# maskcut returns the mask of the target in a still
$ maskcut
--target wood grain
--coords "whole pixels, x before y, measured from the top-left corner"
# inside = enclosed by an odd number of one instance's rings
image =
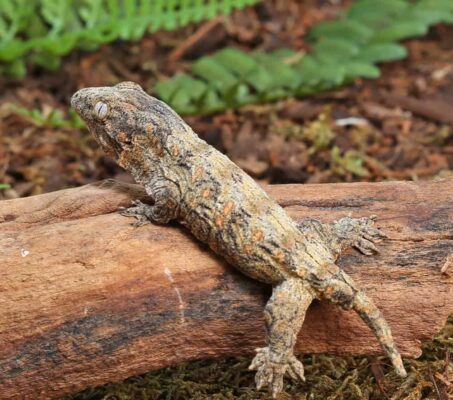
[[[192,359],[251,354],[254,348],[264,345],[263,307],[271,289],[245,277],[223,262],[176,224],[166,227],[150,225],[134,229],[130,220],[115,212],[118,207],[128,205],[133,198],[145,199],[144,191],[137,186],[105,181],[99,183],[33,197],[0,202],[0,398],[5,399],[55,398],[93,386]],[[445,322],[447,315],[453,311],[452,270],[440,271],[453,251],[453,180],[416,183],[407,182],[274,186],[265,188],[297,221],[309,216],[328,221],[350,214],[354,217],[379,215],[377,224],[390,238],[379,244],[380,255],[367,257],[351,251],[342,257],[340,264],[374,299],[389,323],[402,353],[412,357],[420,356],[420,341],[431,337]],[[297,345],[298,352],[326,352],[338,354],[380,354],[380,349],[371,332],[353,312],[341,311],[327,303],[314,303],[310,308]]]

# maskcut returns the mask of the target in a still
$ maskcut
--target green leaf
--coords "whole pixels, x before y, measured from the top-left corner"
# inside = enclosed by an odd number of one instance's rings
[[[10,42],[0,43],[0,60],[6,62],[14,62],[28,52],[29,48],[30,48],[30,44],[20,40]]]
[[[70,33],[62,35],[57,38],[53,37],[48,37],[40,41],[38,51],[47,53],[47,54],[60,56],[68,54],[72,49],[75,45],[78,38],[76,34]]]
[[[331,89],[334,87],[342,85],[344,83],[346,75],[346,69],[344,65],[337,65],[331,64],[333,65],[321,65],[318,70],[318,74],[320,78],[320,83],[316,86],[321,90],[326,90]]]
[[[412,19],[424,24],[429,25],[438,24],[436,23],[445,22],[446,12],[418,9],[414,9],[410,14],[410,19]]]
[[[314,86],[320,82],[320,77],[318,73],[319,66],[316,60],[310,55],[307,55],[302,58],[300,62],[295,65],[294,68],[299,75],[300,85],[305,86]]]
[[[251,85],[257,91],[262,92],[273,87],[274,83],[273,77],[250,55],[233,48],[227,48],[218,52],[214,55],[214,59],[227,69],[237,76],[241,80]]]
[[[412,14],[416,19],[429,24],[434,24],[439,22],[448,23],[453,23],[453,2],[450,0],[421,0],[413,6],[412,10]]]
[[[413,37],[425,35],[428,30],[428,25],[425,23],[417,21],[401,21],[397,22],[391,26],[378,32],[372,37],[371,42],[389,42],[401,40]]]
[[[174,108],[178,112],[182,110],[186,112],[188,111],[186,110],[196,109],[196,105],[193,102],[190,93],[185,90],[179,90],[175,95],[173,98],[171,103]]]
[[[4,67],[4,71],[7,75],[18,78],[24,77],[26,74],[26,69],[25,62],[21,59],[17,59],[12,62],[8,64]]]
[[[164,101],[171,104],[175,109],[178,112],[189,114],[193,113],[201,107],[205,93],[208,89],[208,85],[204,82],[193,78],[186,74],[178,74],[175,78],[159,82],[155,87],[156,94]]]
[[[224,93],[231,89],[237,84],[237,80],[234,75],[221,64],[212,57],[207,57],[199,60],[192,65],[192,70],[195,75],[207,81],[217,90]]]
[[[0,183],[0,190],[9,189],[11,188],[11,185],[6,183]]]
[[[219,111],[228,107],[228,104],[222,100],[221,99],[219,95],[213,90],[209,90],[211,91],[207,91],[203,97],[201,102],[202,106],[201,110],[205,113],[210,113],[214,112]]]
[[[186,74],[179,75],[178,86],[179,86],[175,93],[173,94],[172,98],[179,95],[177,94],[181,91],[185,91],[189,94],[191,99],[199,99],[204,93],[208,87],[206,83],[197,79],[195,79],[190,76]]]
[[[60,67],[61,63],[61,58],[55,55],[50,54],[46,53],[35,53],[37,54],[33,54],[30,58],[33,62],[49,70],[53,70],[54,71],[58,69]]]
[[[453,12],[453,2],[450,0],[419,0],[414,6],[415,9],[421,9],[434,11],[435,10],[441,12]]]
[[[313,55],[316,59],[322,63],[335,63],[342,60],[346,60],[357,55],[360,50],[359,46],[354,43],[341,39],[322,39],[315,45],[313,51]]]
[[[364,46],[360,51],[356,58],[357,59],[364,62],[373,63],[387,61],[393,61],[403,59],[407,56],[408,53],[406,48],[398,44],[392,43],[375,43]]]
[[[154,90],[162,100],[168,103],[170,102],[173,95],[178,89],[180,86],[180,82],[182,78],[183,74],[179,74],[170,79],[168,79],[163,81],[159,81],[155,86]]]
[[[411,6],[409,5],[408,1],[402,0],[377,0],[362,0],[360,1],[355,1],[348,11],[347,16],[347,20],[354,20],[364,24],[370,28],[375,29],[380,29],[389,25],[392,24],[392,20],[406,13]]]
[[[300,81],[299,75],[292,68],[281,61],[282,53],[277,53],[277,56],[273,53],[269,55],[261,52],[255,52],[251,55],[264,70],[270,82],[265,89],[274,89],[282,87],[289,88],[295,88],[299,85]]]
[[[57,109],[53,109],[45,114],[39,109],[34,109],[30,110],[24,107],[18,106],[12,103],[7,103],[8,107],[14,112],[30,120],[35,124],[39,126],[47,126],[67,128],[81,128],[85,127],[85,123],[83,121],[73,109],[69,109],[69,119],[66,119],[64,114],[61,110]]]
[[[374,31],[358,21],[350,20],[339,20],[337,21],[331,21],[318,24],[310,31],[310,38],[315,39],[327,38],[334,39],[340,39],[357,43],[363,43],[373,36]]]
[[[356,175],[361,177],[365,177],[370,175],[369,171],[363,166],[363,159],[361,155],[355,151],[351,150],[347,151],[342,157],[340,150],[336,145],[331,150],[331,154],[332,160],[338,169],[340,173],[350,172]]]
[[[346,79],[353,79],[357,77],[367,78],[372,79],[380,77],[380,71],[377,67],[372,64],[358,61],[352,61],[345,66],[345,73]]]

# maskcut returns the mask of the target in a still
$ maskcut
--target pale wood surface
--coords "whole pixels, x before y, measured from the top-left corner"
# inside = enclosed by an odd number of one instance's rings
[[[54,398],[92,386],[191,359],[251,354],[254,348],[263,345],[264,329],[262,313],[270,288],[245,277],[219,259],[176,224],[166,227],[151,225],[134,228],[131,220],[114,212],[118,207],[128,205],[133,198],[145,198],[139,186],[104,182],[28,198],[0,202],[0,398]],[[409,182],[274,186],[265,188],[297,221],[309,216],[328,221],[350,214],[354,217],[379,215],[377,224],[390,238],[379,244],[381,254],[368,258],[352,250],[342,257],[340,263],[377,303],[390,325],[402,354],[415,357],[420,354],[420,341],[431,337],[445,322],[447,315],[453,311],[452,266],[444,274],[439,271],[453,251],[453,179],[434,182],[414,183]],[[372,354],[380,352],[377,342],[369,330],[354,313],[339,310],[329,304],[315,303],[310,308],[299,338],[298,351],[344,354]]]

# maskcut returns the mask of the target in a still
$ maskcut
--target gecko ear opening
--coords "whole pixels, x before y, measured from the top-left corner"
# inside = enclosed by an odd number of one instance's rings
[[[124,81],[126,82],[122,82],[116,85],[115,84],[115,88],[122,89],[134,89],[144,91],[142,87],[138,84],[134,82],[130,81]]]

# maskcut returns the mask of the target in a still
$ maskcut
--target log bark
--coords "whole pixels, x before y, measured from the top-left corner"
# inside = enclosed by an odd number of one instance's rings
[[[132,227],[131,220],[114,212],[119,206],[127,206],[133,198],[146,199],[143,191],[139,186],[104,182],[33,197],[0,202],[0,395],[2,399],[55,398],[93,386],[192,359],[251,354],[254,348],[264,345],[263,308],[271,288],[243,276],[216,256],[178,225]],[[367,292],[379,306],[390,325],[402,354],[416,358],[420,353],[420,341],[431,337],[445,322],[447,315],[453,311],[453,299],[451,270],[446,263],[453,251],[453,179],[433,182],[417,183],[407,182],[273,186],[265,188],[297,221],[309,216],[329,221],[350,214],[354,217],[378,215],[377,225],[390,237],[378,245],[381,251],[377,256],[367,257],[351,250],[341,258],[340,264]],[[310,308],[297,345],[297,352],[326,352],[338,354],[376,354],[381,352],[374,336],[354,312],[342,311],[327,303],[315,302]]]

